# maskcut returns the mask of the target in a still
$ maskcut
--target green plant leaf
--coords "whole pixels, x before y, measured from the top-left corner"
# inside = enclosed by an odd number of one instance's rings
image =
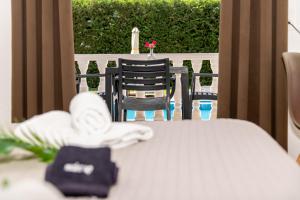
[[[0,155],[6,155],[10,154],[10,152],[14,149],[14,145],[13,144],[10,140],[4,139],[0,139]]]
[[[10,183],[8,179],[4,178],[6,179],[1,180],[0,184],[0,188],[1,188],[5,189],[9,187]]]
[[[37,134],[32,133],[33,138],[35,138],[38,142],[38,144],[32,144],[22,140],[16,136],[12,133],[5,133],[0,134],[0,155],[2,155],[7,156],[13,149],[17,148],[22,149],[33,154],[38,159],[43,162],[50,162],[54,160],[57,154],[58,150],[58,149],[49,145],[47,145],[47,141],[43,141],[42,139],[37,136]]]

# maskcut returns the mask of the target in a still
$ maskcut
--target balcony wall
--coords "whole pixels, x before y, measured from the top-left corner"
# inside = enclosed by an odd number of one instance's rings
[[[187,60],[191,61],[193,70],[195,72],[200,72],[203,60],[210,60],[211,66],[213,73],[218,73],[219,66],[218,65],[218,53],[174,53],[170,54],[155,54],[156,59],[163,58],[169,58],[172,62],[174,67],[183,66],[183,61]],[[90,62],[96,62],[98,67],[99,72],[104,74],[106,68],[109,61],[114,61],[117,63],[118,58],[135,59],[147,59],[147,54],[140,54],[136,55],[126,54],[75,54],[75,60],[77,63],[82,74],[86,74],[88,67]],[[181,91],[180,74],[176,74],[176,91],[173,99],[172,100],[174,104],[174,120],[178,120],[181,119]],[[193,101],[193,119],[200,119],[201,113],[199,108],[201,103],[198,101]],[[80,92],[87,91],[88,89],[87,81],[82,78],[80,86]],[[211,91],[217,93],[218,85],[218,79],[214,77],[211,89]],[[164,115],[163,111],[156,111],[155,114],[155,120],[160,120],[164,119]],[[105,84],[104,78],[100,78],[100,85],[97,92],[104,92]],[[136,120],[145,120],[145,112],[137,112]],[[196,91],[206,90],[208,88],[201,87],[199,80],[200,79],[196,79]],[[213,102],[212,118],[216,118],[217,102]],[[146,93],[140,92],[136,94],[139,97],[144,97]],[[158,92],[154,95],[160,96],[162,94]]]
[[[1,29],[0,34],[0,58],[1,62],[0,71],[0,125],[10,123],[11,117],[11,88],[12,62],[11,55],[12,51],[11,44],[11,0],[1,0],[0,13],[0,25]]]

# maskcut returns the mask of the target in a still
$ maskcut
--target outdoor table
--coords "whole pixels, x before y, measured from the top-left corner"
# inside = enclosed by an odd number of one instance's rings
[[[181,74],[181,93],[182,99],[181,97],[182,103],[182,119],[190,119],[192,118],[191,113],[191,107],[189,93],[189,82],[188,71],[187,67],[183,66],[181,67],[170,67],[170,73]],[[112,118],[114,121],[115,117],[115,113],[112,111],[114,110],[113,105],[113,92],[114,78],[118,73],[118,68],[106,68],[105,77],[105,82],[106,102],[110,112],[111,112]]]

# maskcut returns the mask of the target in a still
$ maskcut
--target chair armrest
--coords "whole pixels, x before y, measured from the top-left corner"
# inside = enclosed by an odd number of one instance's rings
[[[218,74],[210,73],[193,73],[193,76],[206,77],[218,77]]]
[[[83,78],[98,77],[105,77],[105,74],[76,74],[76,78]]]
[[[196,77],[195,73],[192,74],[191,85],[191,93],[190,98],[192,101],[193,94],[194,96],[195,89],[195,85]]]
[[[191,90],[191,94],[193,97],[195,90],[195,85],[196,77],[209,77],[213,78],[214,77],[218,77],[218,74],[210,73],[193,73],[192,76]]]

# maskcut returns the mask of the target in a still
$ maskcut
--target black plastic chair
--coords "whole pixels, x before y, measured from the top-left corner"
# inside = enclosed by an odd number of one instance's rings
[[[196,78],[205,77],[218,77],[218,74],[208,73],[193,73],[191,87],[190,103],[190,107],[192,108],[192,104],[193,100],[217,100],[218,98],[218,97],[217,93],[209,92],[207,92],[195,91],[195,88]]]
[[[160,110],[167,109],[167,119],[170,120],[171,119],[170,106],[170,80],[169,63],[169,59],[149,60],[135,60],[119,59],[118,64],[118,78],[119,82],[118,91],[118,121],[122,121],[122,110],[124,110],[124,120],[126,120],[126,116],[127,110],[136,110],[140,111],[153,110]],[[162,90],[166,91],[166,97],[149,97],[141,98],[131,97],[123,95],[123,92],[128,90],[141,91],[158,91]]]

